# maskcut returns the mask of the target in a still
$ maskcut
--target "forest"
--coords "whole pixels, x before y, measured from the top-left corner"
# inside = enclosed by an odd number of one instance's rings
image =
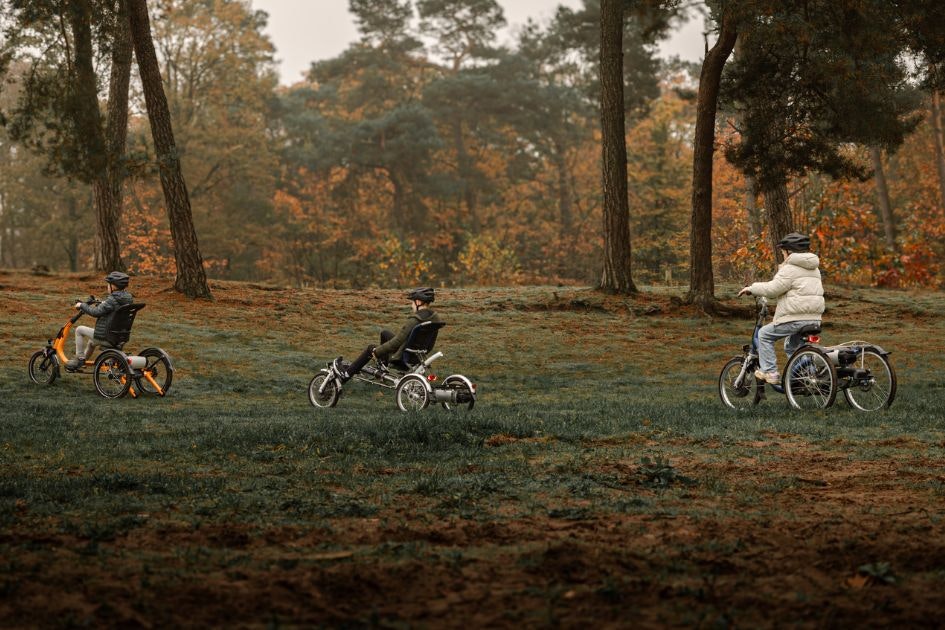
[[[642,285],[690,286],[690,300],[714,300],[714,282],[744,282],[773,267],[773,242],[792,229],[811,233],[827,282],[833,285],[941,288],[945,282],[945,170],[941,89],[945,86],[945,8],[931,0],[788,1],[735,0],[705,2],[586,0],[578,10],[560,7],[547,22],[529,22],[504,44],[495,35],[506,19],[494,0],[349,0],[360,38],[335,58],[314,60],[303,82],[279,86],[265,13],[240,0],[41,0],[1,0],[0,19],[0,267],[56,271],[122,268],[137,274],[181,275],[183,265],[195,270],[190,294],[201,295],[201,272],[214,279],[263,281],[298,287],[353,287],[578,284],[625,292]],[[701,65],[658,57],[657,45],[695,11],[706,15],[706,57]],[[152,108],[163,91],[171,137],[157,133]],[[606,79],[615,59],[620,80],[609,100]],[[166,196],[173,178],[183,213]],[[151,41],[151,63],[141,64]]]

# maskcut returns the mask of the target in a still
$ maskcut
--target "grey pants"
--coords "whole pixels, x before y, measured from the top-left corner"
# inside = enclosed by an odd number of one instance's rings
[[[804,320],[781,323],[776,325],[772,323],[759,328],[758,341],[758,346],[760,369],[766,373],[778,372],[776,352],[774,345],[778,339],[785,338],[785,352],[789,356],[803,343],[804,335],[800,335],[797,331],[810,324],[820,324],[819,320]]]
[[[77,326],[75,329],[76,353],[76,357],[81,357],[86,359],[90,358],[95,349],[94,336],[94,328],[86,326]]]

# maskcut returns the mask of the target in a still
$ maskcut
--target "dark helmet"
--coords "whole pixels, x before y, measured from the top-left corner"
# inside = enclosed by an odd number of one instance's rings
[[[123,289],[128,286],[130,279],[128,274],[118,271],[112,271],[105,278],[106,282],[113,285],[119,289]]]
[[[808,252],[810,249],[810,237],[806,235],[794,232],[787,235],[777,243],[778,248],[793,252]]]
[[[411,300],[417,300],[426,303],[433,303],[435,298],[435,293],[433,288],[429,287],[420,287],[422,288],[417,288],[409,292],[408,297]]]

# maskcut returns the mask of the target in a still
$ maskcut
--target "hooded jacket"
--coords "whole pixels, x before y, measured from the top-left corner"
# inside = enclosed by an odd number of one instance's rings
[[[819,259],[815,254],[808,252],[800,253],[796,252],[789,255],[771,281],[754,283],[749,288],[750,294],[778,300],[773,322],[777,324],[795,321],[820,321],[825,308],[824,294],[819,267]]]

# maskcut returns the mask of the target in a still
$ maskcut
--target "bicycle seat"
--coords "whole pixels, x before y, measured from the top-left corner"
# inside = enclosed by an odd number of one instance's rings
[[[797,334],[810,335],[819,335],[821,332],[821,323],[815,324],[809,324],[802,327],[797,331]]]

